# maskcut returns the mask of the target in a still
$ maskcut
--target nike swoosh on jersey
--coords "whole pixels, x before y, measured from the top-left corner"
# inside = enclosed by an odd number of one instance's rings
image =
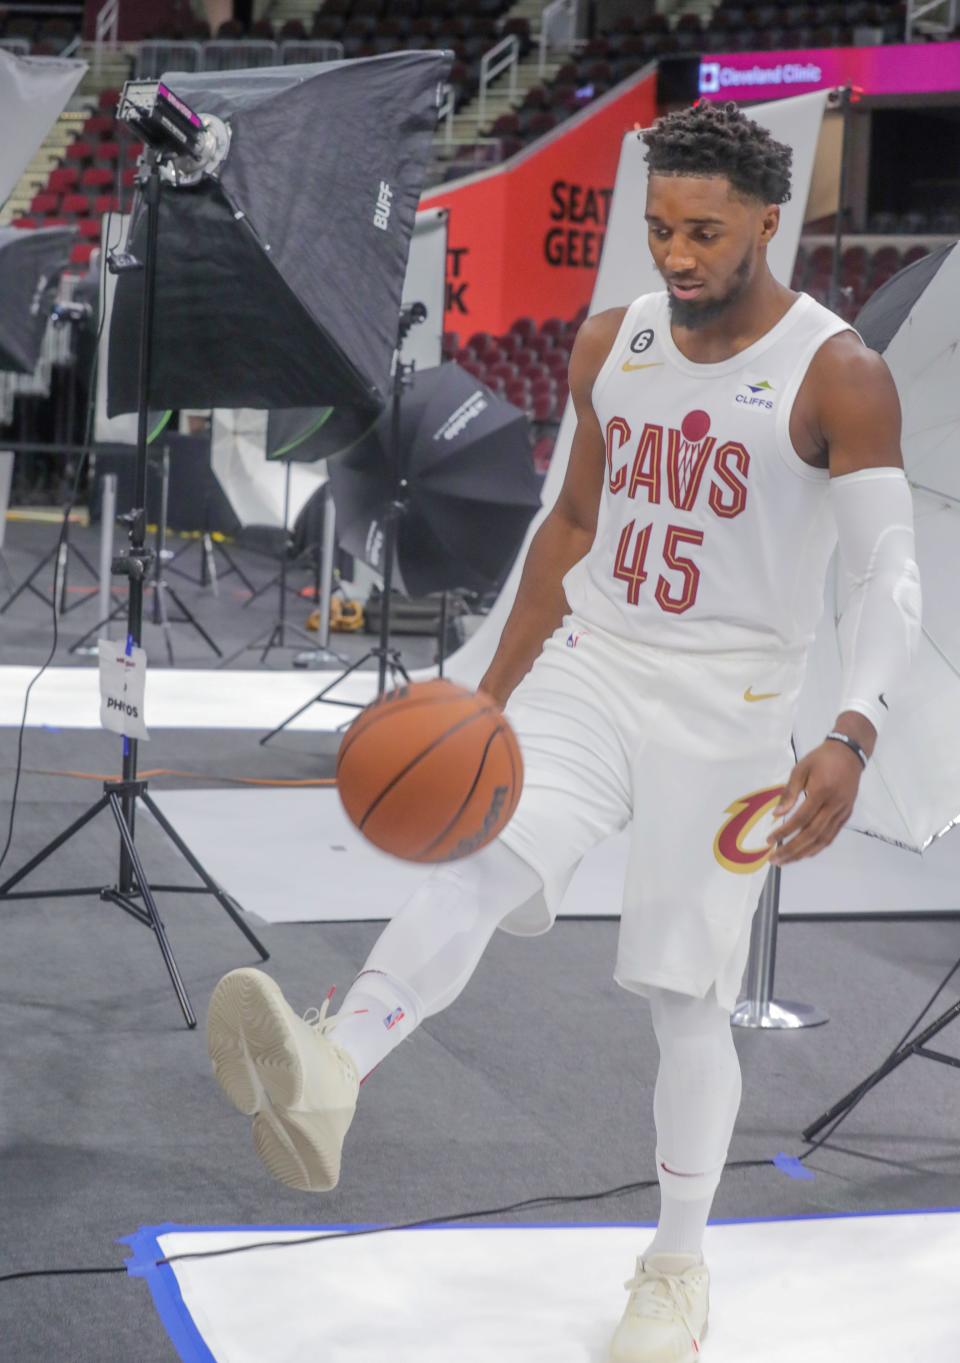
[[[748,702],[755,702],[778,697],[781,693],[760,693],[756,694],[752,692],[752,688],[748,687],[744,693],[744,700]]]
[[[644,364],[633,364],[628,361],[622,365],[622,371],[627,373],[661,366],[664,362],[655,362]]]

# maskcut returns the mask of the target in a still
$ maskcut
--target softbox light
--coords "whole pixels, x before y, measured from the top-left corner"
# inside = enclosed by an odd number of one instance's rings
[[[0,370],[32,375],[37,365],[61,274],[67,265],[76,234],[73,228],[26,229],[0,228]]]
[[[437,121],[438,91],[447,78],[452,58],[443,52],[401,52],[368,59],[228,73],[170,73],[163,81],[198,114],[221,118],[231,130],[230,151],[218,175],[190,188],[161,186],[156,299],[150,404],[159,408],[352,406],[376,413],[387,398],[409,245]],[[134,411],[137,405],[137,345],[143,277],[135,272],[119,278],[110,337],[108,414]],[[146,207],[140,198],[134,205],[128,249],[142,261],[146,248]]]
[[[524,413],[502,400],[458,365],[449,363],[437,368],[415,372],[413,384],[402,396],[400,414],[404,510],[400,518],[394,570],[396,586],[411,596],[454,588],[484,591],[499,589],[523,541],[529,523],[540,506],[540,482],[533,468],[528,421]],[[352,449],[329,461],[328,470],[337,516],[337,537],[342,548],[381,573],[384,568],[384,518],[393,490],[392,412],[388,410]]]

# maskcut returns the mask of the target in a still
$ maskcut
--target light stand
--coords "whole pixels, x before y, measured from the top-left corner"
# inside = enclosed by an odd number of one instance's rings
[[[957,1057],[928,1048],[927,1043],[960,1016],[960,999],[958,1001],[911,1041],[905,1040],[897,1045],[884,1062],[871,1074],[802,1132],[803,1140],[810,1142],[826,1126],[831,1123],[839,1125],[866,1094],[914,1054],[928,1059],[960,1069],[960,1061]],[[959,960],[950,975],[955,974],[960,967]]]
[[[287,575],[288,553],[290,546],[289,514],[291,471],[291,462],[286,459],[284,471],[283,532],[279,574],[267,586],[279,582],[278,613],[271,626],[222,660],[218,667],[222,668],[227,666],[244,652],[258,647],[265,641],[259,660],[262,664],[272,648],[301,649],[304,641],[312,643],[311,636],[298,626],[290,625],[286,618]],[[300,636],[297,642],[287,642],[288,631]]]
[[[388,673],[393,687],[410,681],[399,650],[390,646],[390,614],[393,570],[398,538],[399,521],[405,510],[404,494],[406,486],[403,469],[400,429],[401,419],[401,404],[403,389],[410,384],[415,367],[415,361],[407,363],[402,360],[403,345],[411,327],[425,320],[428,312],[422,303],[414,303],[401,311],[393,376],[391,428],[392,495],[384,515],[383,588],[379,643],[339,674],[319,692],[258,741],[263,746],[315,703],[322,703],[358,709],[364,707],[358,703],[328,697],[329,692],[374,657],[378,660],[378,699],[385,693]]]
[[[67,604],[67,581],[69,558],[71,551],[95,581],[97,577],[96,570],[79,548],[70,544],[70,528],[68,519],[56,544],[40,560],[19,585],[13,584],[10,594],[0,607],[0,616],[27,590],[40,599],[49,608],[56,606],[57,613],[62,616],[85,603],[83,599]],[[54,326],[66,328],[65,363],[56,366],[63,370],[63,383],[60,393],[56,424],[58,437],[52,446],[37,446],[40,451],[51,451],[69,457],[77,448],[73,443],[76,411],[77,357],[74,330],[85,323],[90,313],[90,305],[66,302],[54,304],[51,315]],[[36,580],[52,562],[54,566],[54,578],[51,598],[36,585]],[[3,447],[17,451],[21,446],[15,443]]]
[[[95,895],[116,905],[154,932],[188,1027],[195,1028],[197,1021],[168,941],[153,892],[212,894],[265,961],[270,956],[243,919],[240,905],[212,879],[151,798],[146,781],[138,779],[138,740],[124,738],[122,780],[104,782],[103,794],[97,802],[0,887],[0,901]],[[154,554],[145,544],[148,407],[158,239],[161,153],[146,148],[140,182],[147,210],[146,256],[142,263],[123,256],[111,261],[111,270],[144,270],[144,282],[139,344],[138,419],[134,508],[120,519],[128,526],[130,549],[112,562],[113,572],[128,579],[128,647],[139,645],[142,633],[143,587]],[[120,836],[119,869],[116,884],[103,887],[76,887],[13,892],[13,888],[106,808],[112,813]],[[149,886],[135,843],[135,818],[137,802],[142,802],[203,883],[199,886]]]
[[[176,663],[170,628],[171,624],[188,624],[200,635],[218,657],[222,657],[222,651],[164,577],[165,547],[170,469],[169,447],[165,446],[161,455],[159,472],[161,481],[160,506],[156,524],[153,583],[153,623],[162,627],[169,662],[172,667]],[[121,605],[99,620],[68,649],[68,653],[86,653],[87,641],[103,627],[123,615],[125,606]],[[170,616],[166,600],[167,592],[181,614]]]

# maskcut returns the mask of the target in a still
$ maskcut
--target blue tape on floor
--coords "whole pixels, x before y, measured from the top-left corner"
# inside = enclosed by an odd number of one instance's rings
[[[813,1181],[815,1177],[814,1173],[810,1170],[796,1157],[781,1152],[773,1159],[772,1163],[778,1170],[794,1180],[807,1181]]]
[[[216,1359],[203,1340],[182,1297],[172,1266],[157,1267],[156,1261],[164,1257],[158,1242],[158,1235],[187,1228],[170,1223],[156,1227],[142,1228],[132,1235],[118,1239],[116,1243],[129,1246],[132,1256],[125,1262],[129,1276],[145,1279],[150,1290],[157,1312],[182,1363],[216,1363]]]

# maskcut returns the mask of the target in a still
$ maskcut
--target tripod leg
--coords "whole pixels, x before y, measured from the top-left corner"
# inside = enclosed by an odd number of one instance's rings
[[[168,593],[183,616],[183,622],[191,625],[201,636],[218,657],[223,657],[222,651],[192,613],[188,609],[172,587],[164,583],[164,590]]]
[[[274,627],[260,656],[261,665],[266,659],[270,650],[275,646],[284,647],[283,640],[284,628],[282,618]]]
[[[216,883],[181,838],[149,795],[145,792],[141,797],[145,805],[184,858],[244,934],[263,960],[268,960],[270,955],[242,917],[242,910],[235,900]]]
[[[56,559],[58,550],[55,548],[42,558],[28,576],[0,607],[0,614],[4,613],[23,592],[28,589],[38,596],[48,606],[53,606],[53,601],[42,593],[34,584],[34,580],[46,567],[51,561]]]
[[[291,714],[279,725],[257,741],[261,746],[283,730],[294,720],[302,714],[314,704],[321,702],[332,689],[339,684],[360,667],[374,655],[370,651],[338,676],[314,697],[309,700]],[[358,705],[358,710],[364,707]]]
[[[927,1041],[944,1029],[960,1012],[960,1004],[958,1004],[937,1019],[911,1041],[907,1041],[894,1050],[876,1070],[840,1100],[827,1112],[804,1130],[802,1136],[804,1140],[810,1140],[836,1118],[846,1114],[867,1093],[914,1054],[921,1052]]]
[[[11,889],[78,832],[108,805],[108,797],[104,795],[101,799],[29,861],[17,872],[0,886],[0,898],[4,897]]]
[[[252,594],[255,590],[253,584],[222,544],[217,547],[229,566],[228,571],[237,574],[244,585]]]
[[[165,930],[141,863],[133,838],[125,820],[120,800],[114,793],[107,797],[116,821],[122,842],[131,863],[144,903],[188,1027],[192,1029],[196,1027],[197,1021],[168,941]]]
[[[154,585],[154,623],[160,623],[163,630],[169,664],[175,666],[175,659],[172,641],[169,616],[167,610],[164,593],[166,589],[165,583],[158,579]]]

